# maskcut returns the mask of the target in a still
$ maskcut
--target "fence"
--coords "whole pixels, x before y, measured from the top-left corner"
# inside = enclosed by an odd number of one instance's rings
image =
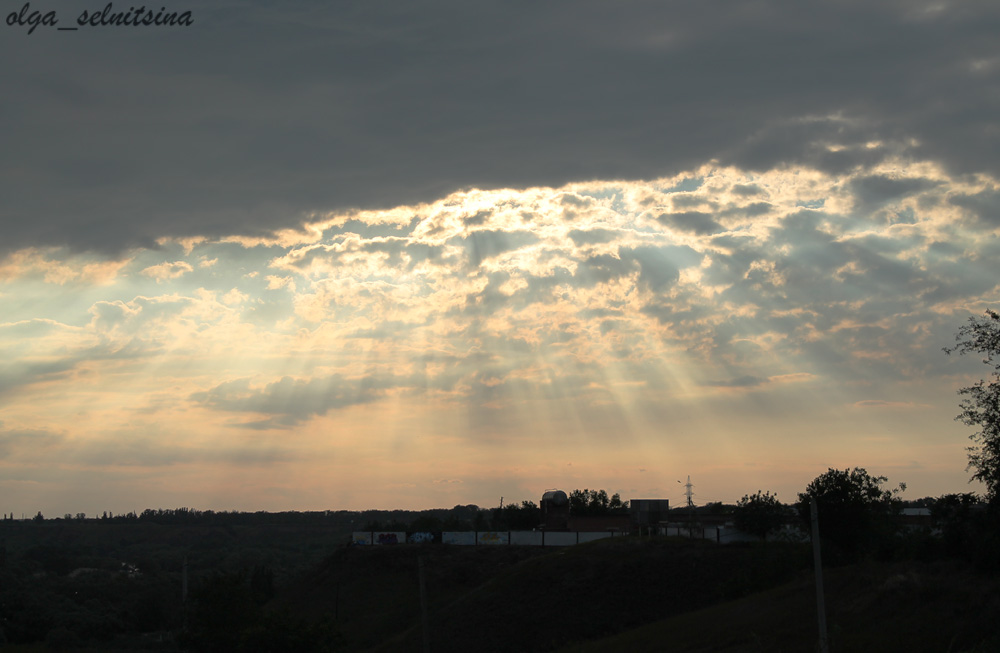
[[[659,533],[662,535],[683,537],[693,539],[707,539],[721,544],[738,542],[759,541],[759,537],[750,535],[730,526],[714,527],[706,527],[679,525],[660,526]],[[769,536],[768,540],[803,541],[808,541],[808,537],[801,531],[791,526],[786,526]]]
[[[467,546],[486,546],[507,545],[530,546],[569,546],[611,537],[621,537],[626,533],[612,531],[594,532],[572,531],[486,531],[434,532],[405,532],[359,531],[352,534],[353,545],[392,545],[410,543],[437,543]]]

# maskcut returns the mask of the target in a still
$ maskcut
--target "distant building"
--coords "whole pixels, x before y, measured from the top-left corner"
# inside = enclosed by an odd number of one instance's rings
[[[653,528],[657,528],[661,522],[665,522],[669,520],[669,513],[670,507],[668,499],[630,499],[631,524],[636,531],[640,526],[644,529]]]
[[[630,533],[632,524],[632,518],[628,513],[595,515],[575,515],[570,513],[570,503],[567,494],[560,490],[551,490],[544,493],[541,500],[541,529],[548,531],[607,532]]]
[[[569,522],[569,500],[567,494],[560,490],[551,490],[545,492],[542,497],[540,506],[541,512],[541,527],[545,530],[567,530]]]

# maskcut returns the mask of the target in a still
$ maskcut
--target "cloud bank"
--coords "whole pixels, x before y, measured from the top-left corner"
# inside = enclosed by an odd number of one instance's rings
[[[718,7],[704,3],[566,0],[538,3],[379,0],[290,6],[270,2],[185,4],[196,24],[173,31],[111,28],[68,35],[45,29],[29,36],[8,28],[0,54],[21,64],[0,71],[3,88],[12,89],[0,115],[9,126],[0,153],[0,220],[4,251],[51,245],[109,253],[154,246],[161,238],[255,236],[301,227],[314,213],[352,208],[385,208],[431,201],[465,188],[525,188],[599,179],[638,180],[672,176],[713,160],[752,172],[797,165],[836,175],[902,158],[934,162],[952,174],[1000,174],[997,141],[1000,9],[992,2],[832,2],[804,5],[774,1]],[[670,226],[701,235],[719,232],[723,223],[702,208],[675,211]],[[882,179],[858,179],[857,200],[868,207],[911,190]],[[956,199],[995,224],[995,191]],[[75,16],[76,6],[58,0],[51,8]]]
[[[75,469],[146,467],[168,469],[246,465],[302,466],[313,474],[332,460],[364,461],[405,478],[423,477],[409,465],[428,465],[420,496],[450,496],[436,478],[464,479],[463,491],[474,492],[473,477],[503,484],[497,473],[541,480],[549,471],[478,469],[473,461],[489,452],[576,460],[573,474],[585,474],[594,461],[636,450],[753,475],[777,473],[766,461],[790,449],[807,462],[856,455],[892,460],[887,443],[906,448],[930,476],[942,474],[939,446],[954,452],[954,478],[961,478],[963,438],[950,423],[955,409],[951,391],[975,366],[940,354],[964,316],[995,304],[1000,295],[997,233],[964,198],[982,196],[997,187],[990,176],[953,176],[939,166],[892,161],[844,176],[799,167],[759,172],[710,165],[658,180],[577,183],[560,187],[461,191],[430,203],[319,215],[299,234],[168,241],[113,262],[115,274],[99,281],[80,272],[101,258],[67,249],[35,249],[6,258],[3,292],[12,320],[0,325],[0,401],[8,417],[3,448],[9,470],[38,463],[29,434],[66,434],[38,439],[47,459]],[[692,206],[713,229],[690,229]]]

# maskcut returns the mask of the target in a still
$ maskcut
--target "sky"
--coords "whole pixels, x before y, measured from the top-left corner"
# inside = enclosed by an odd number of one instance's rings
[[[0,256],[0,512],[51,516],[179,507],[220,510],[421,509],[539,499],[546,489],[603,488],[629,498],[666,498],[681,505],[689,474],[699,505],[769,490],[788,503],[827,468],[859,467],[907,486],[904,499],[979,490],[966,469],[970,428],[957,421],[959,389],[989,374],[979,359],[942,353],[968,318],[1000,305],[1000,5],[991,1],[791,1],[381,0],[285,3],[172,1],[163,11],[188,14],[191,25],[99,25],[80,14],[103,11],[107,2],[6,2],[0,40]],[[140,7],[115,2],[109,14]]]

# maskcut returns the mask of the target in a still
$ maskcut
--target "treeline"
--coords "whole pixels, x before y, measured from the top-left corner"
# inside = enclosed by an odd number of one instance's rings
[[[782,504],[772,493],[759,491],[743,497],[730,511],[734,526],[745,533],[754,535],[765,541],[790,525],[796,526],[807,536],[811,531],[812,505],[816,506],[825,564],[840,564],[870,557],[881,560],[919,559],[923,560],[960,559],[972,564],[980,571],[993,574],[1000,572],[1000,561],[995,554],[1000,548],[1000,507],[975,493],[961,493],[904,501],[900,496],[906,484],[891,489],[884,487],[888,479],[883,476],[872,476],[864,468],[831,469],[815,478],[791,505]],[[915,518],[903,513],[906,507],[925,508],[929,514]]]
[[[46,519],[40,511],[29,521],[90,522],[117,524],[136,522],[169,525],[233,526],[285,525],[294,526],[322,526],[354,524],[354,530],[529,530],[537,527],[541,520],[540,508],[534,501],[525,500],[505,504],[491,508],[482,508],[474,504],[457,505],[450,509],[434,509],[419,511],[394,510],[338,511],[282,511],[278,512],[258,511],[253,512],[200,510],[184,507],[173,509],[146,509],[141,512],[116,513],[105,511],[98,517],[88,517],[85,513],[67,514],[60,518]],[[606,490],[575,489],[568,496],[572,515],[601,515],[628,512],[629,502],[616,493],[610,496]],[[3,521],[26,521],[14,519],[13,513],[3,515]]]
[[[141,512],[118,513],[104,512],[99,516],[89,517],[83,513],[67,514],[62,517],[47,518],[40,512],[30,519],[15,519],[12,512],[3,516],[3,522],[79,522],[116,524],[131,523],[147,523],[167,525],[238,526],[286,525],[297,526],[317,526],[355,522],[360,526],[371,521],[407,523],[425,514],[441,518],[454,517],[463,520],[470,520],[483,509],[473,505],[443,509],[416,511],[397,510],[335,511],[281,511],[277,512],[259,511],[254,512],[201,510],[183,507],[175,509],[146,509]]]
[[[0,646],[44,644],[55,650],[97,646],[101,649],[328,651],[340,648],[337,630],[327,623],[310,623],[263,608],[276,589],[301,576],[348,541],[353,530],[527,530],[540,525],[540,509],[533,501],[519,501],[485,509],[473,504],[423,511],[390,510],[249,512],[186,509],[156,509],[88,517],[82,513],[49,519],[39,512],[33,518],[17,519],[9,512],[0,519]],[[593,510],[623,508],[624,503],[603,491],[577,490],[571,495]]]
[[[435,532],[439,531],[490,530],[532,530],[539,526],[542,518],[540,506],[533,501],[524,500],[519,503],[511,502],[492,508],[480,508],[474,505],[458,506],[450,510],[433,510],[423,511],[410,521],[404,519],[378,520],[367,521],[361,530],[412,531]],[[575,489],[568,495],[570,515],[587,516],[618,514],[628,514],[629,501],[623,501],[618,493],[609,496],[606,490]]]

